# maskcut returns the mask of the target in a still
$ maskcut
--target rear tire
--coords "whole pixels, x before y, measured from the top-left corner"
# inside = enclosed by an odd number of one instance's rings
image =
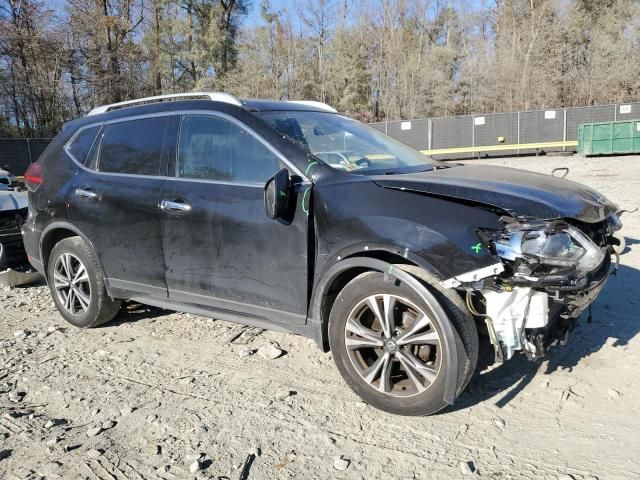
[[[47,269],[47,279],[54,302],[61,315],[71,324],[80,328],[92,328],[110,321],[115,317],[120,308],[121,302],[110,298],[105,287],[103,273],[96,256],[87,243],[81,237],[71,237],[62,240],[56,244],[50,254]]]
[[[444,398],[447,364],[443,353],[445,348],[456,348],[459,369],[456,373],[456,397],[464,390],[474,371],[478,354],[478,334],[472,317],[455,301],[454,294],[434,288],[428,288],[448,317],[440,319],[411,287],[397,279],[378,272],[365,272],[348,283],[338,295],[332,308],[329,321],[329,342],[337,367],[347,384],[366,402],[379,409],[399,415],[430,415],[448,406]],[[453,328],[455,345],[448,345],[441,326],[447,320]]]

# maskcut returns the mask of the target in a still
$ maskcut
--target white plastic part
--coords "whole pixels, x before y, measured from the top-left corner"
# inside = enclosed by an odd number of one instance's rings
[[[536,292],[527,287],[515,287],[511,292],[497,292],[486,290],[482,292],[486,302],[486,314],[491,318],[495,332],[503,347],[505,354],[505,360],[511,358],[516,350],[520,350],[524,347],[521,340],[524,328],[540,328],[546,326],[548,322],[548,295],[543,292]]]
[[[140,104],[150,103],[173,99],[186,99],[191,98],[198,99],[205,97],[212,101],[222,102],[232,104],[238,106],[242,106],[242,103],[237,98],[230,94],[221,92],[185,92],[187,93],[168,94],[137,99],[95,107],[86,115],[90,116],[102,113],[119,108],[133,106]]]
[[[309,106],[321,109],[331,113],[339,113],[334,108],[322,102],[314,101],[307,101],[297,100],[295,101],[289,101],[289,103],[293,103],[303,105]]]
[[[441,285],[445,288],[454,288],[459,286],[463,283],[470,283],[492,276],[500,274],[504,271],[504,265],[501,263],[497,263],[492,265],[458,275],[445,280],[441,281]]]
[[[542,328],[548,325],[549,317],[549,301],[547,293],[535,291],[531,297],[525,325],[526,329],[535,328]]]

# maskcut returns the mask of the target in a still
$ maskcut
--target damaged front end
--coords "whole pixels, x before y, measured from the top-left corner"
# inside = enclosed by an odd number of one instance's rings
[[[28,209],[27,192],[7,188],[0,190],[0,286],[16,286],[31,283],[39,279],[40,275],[33,271],[29,264],[23,242],[21,229],[28,215]]]
[[[525,221],[502,217],[504,229],[499,231],[479,230],[478,234],[483,241],[484,246],[502,260],[493,268],[495,273],[488,270],[474,278],[456,277],[454,287],[465,292],[468,307],[473,314],[484,319],[496,353],[496,361],[510,359],[516,351],[522,351],[531,359],[544,356],[551,345],[565,342],[581,313],[587,309],[603,288],[612,270],[612,255],[616,259],[613,271],[617,270],[617,254],[613,248],[618,242],[614,235],[622,226],[618,214],[613,214],[599,223],[585,223],[572,220]]]
[[[26,263],[27,260],[23,245],[21,229],[27,216],[27,206],[15,200],[15,195],[12,195],[10,207],[0,208],[0,272],[7,268]],[[8,201],[3,203],[9,203]]]

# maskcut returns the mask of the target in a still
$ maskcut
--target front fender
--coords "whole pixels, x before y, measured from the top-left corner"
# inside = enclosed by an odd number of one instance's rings
[[[317,242],[316,271],[322,272],[331,267],[324,265],[346,254],[350,249],[365,248],[378,244],[398,255],[407,258],[443,279],[493,265],[499,261],[482,243],[477,233],[478,229],[501,229],[499,212],[461,202],[381,187],[366,179],[355,179],[348,183],[318,184],[314,189],[314,218]]]
[[[360,242],[344,248],[334,254],[325,261],[323,270],[321,276],[327,271],[339,262],[351,257],[357,256],[366,257],[372,257],[376,258],[379,255],[391,254],[406,259],[408,263],[414,264],[424,269],[439,279],[444,279],[445,277],[441,270],[429,259],[419,255],[407,247],[401,247],[397,245],[391,244],[371,242]]]

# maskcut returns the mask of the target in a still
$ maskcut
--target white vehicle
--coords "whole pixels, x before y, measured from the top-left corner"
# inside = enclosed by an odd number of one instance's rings
[[[0,273],[7,267],[12,267],[25,264],[27,260],[22,240],[21,228],[27,216],[28,207],[27,192],[12,191],[5,183],[0,183]]]
[[[17,178],[9,172],[5,170],[1,169],[0,170],[0,184],[10,185],[9,186],[13,185],[17,182]]]

